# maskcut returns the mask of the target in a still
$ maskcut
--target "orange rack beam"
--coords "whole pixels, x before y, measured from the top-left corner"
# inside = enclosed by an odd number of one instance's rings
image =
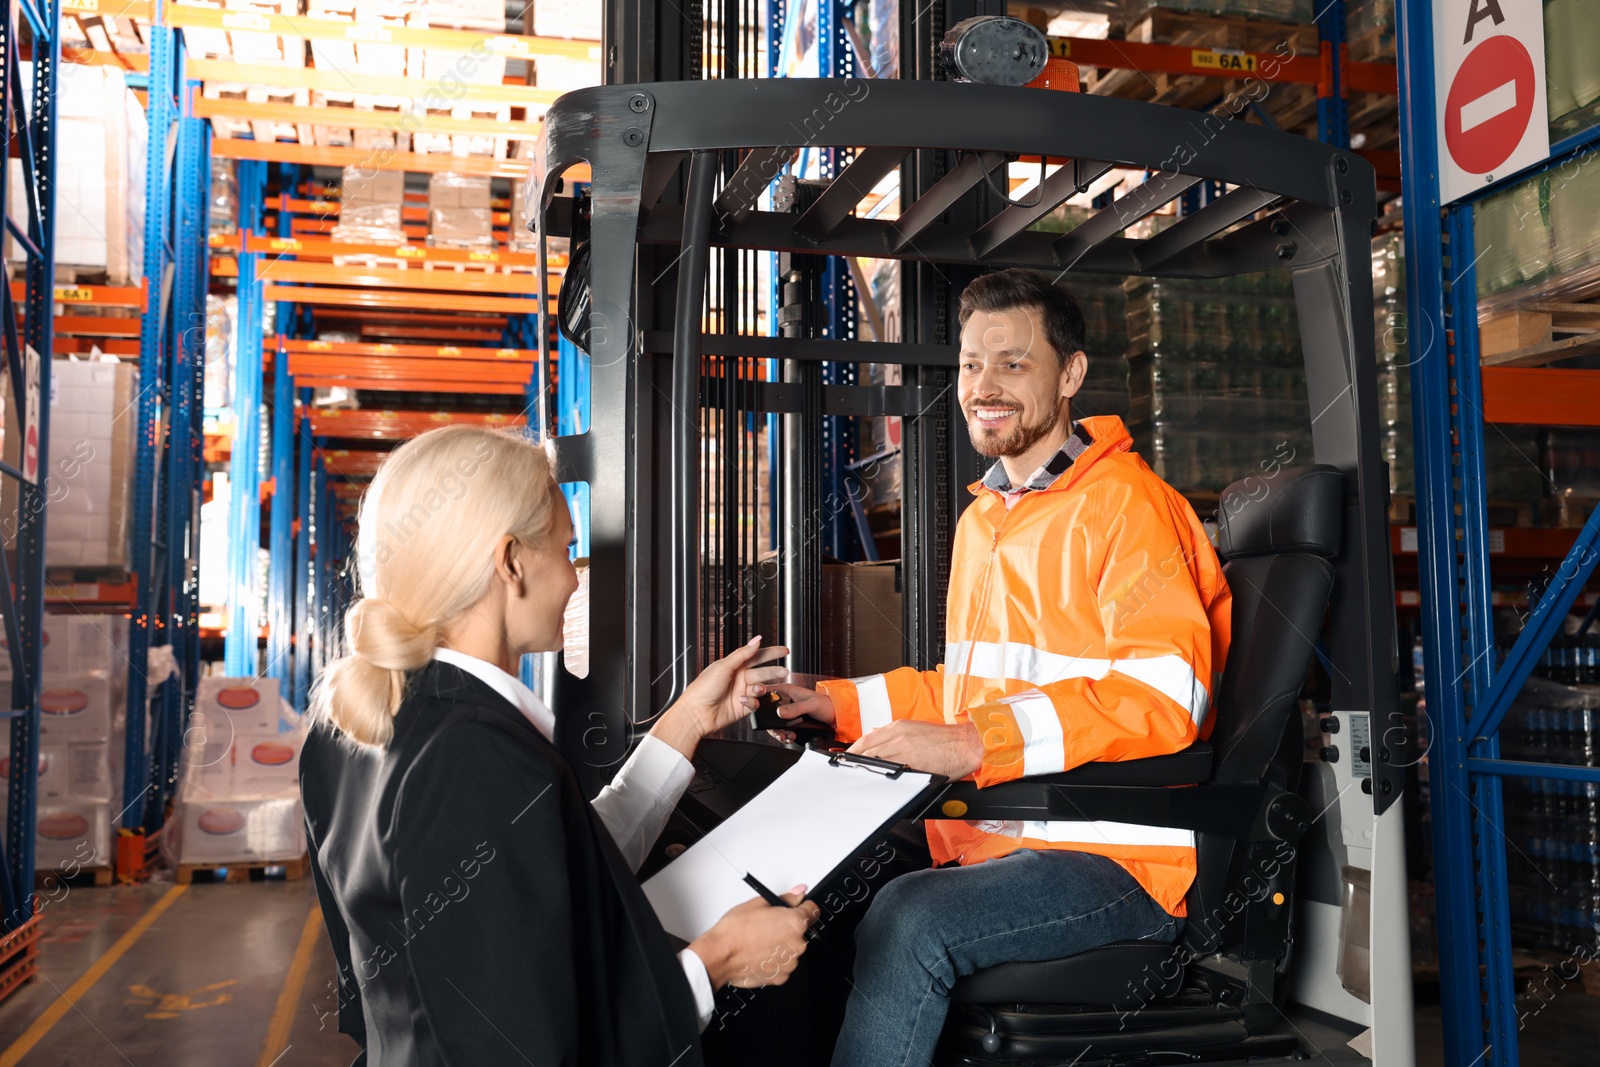
[[[524,416],[489,413],[434,411],[409,411],[314,409],[310,416],[312,434],[317,437],[358,438],[377,440],[404,440],[440,426],[455,425],[469,425],[510,430],[527,424]]]
[[[279,349],[291,354],[316,354],[413,358],[459,358],[496,361],[537,362],[537,351],[529,349],[411,345],[288,339],[280,336],[277,343]]]
[[[286,259],[277,259],[259,264],[256,276],[263,282],[362,286],[367,289],[394,289],[513,294],[531,294],[537,286],[530,275],[494,273],[478,271],[428,270],[419,269],[309,263]]]
[[[1051,37],[1049,41],[1052,56],[1087,67],[1135,70],[1147,73],[1191,74],[1238,79],[1256,78],[1262,81],[1322,85],[1325,76],[1323,56],[1289,56],[1177,45],[1108,40]],[[1342,82],[1348,91],[1394,95],[1398,94],[1397,68],[1391,63],[1346,62],[1341,69]]]
[[[277,255],[292,255],[302,260],[320,260],[343,256],[366,256],[406,260],[410,263],[510,267],[537,269],[537,254],[497,250],[483,250],[425,246],[408,244],[398,245],[338,241],[320,238],[283,238],[249,234],[245,242],[246,251]],[[551,256],[550,272],[557,275],[565,268],[566,256]]]
[[[415,340],[430,340],[452,342],[493,342],[499,339],[500,334],[489,330],[478,330],[467,328],[413,327],[395,326],[368,323],[361,326],[361,336],[379,338],[407,338]]]
[[[259,142],[247,139],[215,138],[211,144],[214,158],[249,159],[292,163],[366,167],[382,170],[399,170],[429,173],[449,172],[520,180],[529,173],[529,161],[394,151],[390,150],[309,145],[285,142]]]
[[[56,285],[53,294],[53,302],[60,303],[134,308],[143,311],[146,305],[146,293],[143,286]],[[19,301],[26,298],[26,283],[22,281],[12,281],[11,288],[13,299]]]
[[[386,451],[332,449],[319,449],[315,450],[314,457],[322,459],[331,474],[347,477],[370,477],[375,475],[388,455]]]
[[[242,84],[330,92],[352,93],[351,83],[343,72],[328,69],[270,64],[241,64],[226,60],[195,59],[186,59],[185,70],[188,77],[211,83]],[[552,90],[523,85],[471,85],[459,103],[506,104],[528,108],[543,108],[561,94]],[[438,89],[437,83],[418,78],[378,75],[362,72],[360,78],[361,93],[416,100]]]
[[[141,321],[136,318],[128,318],[85,316],[57,316],[54,321],[55,330],[59,333],[96,337],[140,337]]]
[[[62,0],[62,13],[68,15],[81,15],[111,17],[118,17],[148,21],[152,18],[153,12],[152,5],[146,0]]]
[[[338,217],[341,213],[341,202],[335,199],[315,199],[281,196],[275,201],[267,201],[265,205],[268,215],[276,214],[274,210],[317,215],[329,219]],[[429,211],[425,195],[422,199],[409,198],[401,210],[404,221],[428,222]],[[491,212],[492,221],[498,226],[508,226],[510,222],[510,212],[502,207]]]
[[[266,203],[266,215],[275,221],[276,213],[273,209],[285,212],[318,215],[320,219],[329,220],[339,217],[341,213],[340,201],[280,197],[275,205],[271,200]],[[425,203],[410,202],[402,207],[402,221],[426,223],[429,219],[429,209]],[[498,227],[510,226],[510,212],[505,210],[491,211],[491,220]],[[302,222],[307,220],[294,219]]]
[[[507,123],[487,118],[460,118],[421,109],[414,113],[335,106],[289,104],[270,102],[250,102],[233,98],[201,96],[193,100],[195,117],[269,121],[288,124],[416,132],[482,135],[518,140],[536,140],[543,125],[540,121]]]
[[[101,338],[93,340],[78,337],[58,336],[52,340],[52,352],[56,355],[78,354],[83,355],[89,354],[93,348],[98,348],[101,352],[125,359],[138,359],[141,354],[141,342],[136,338]]]
[[[529,363],[485,361],[466,359],[436,359],[328,356],[315,354],[291,353],[288,358],[289,372],[297,379],[303,376],[331,378],[348,377],[370,378],[379,377],[400,380],[453,380],[463,383],[491,383],[524,385],[531,381],[533,368]]]
[[[436,326],[446,326],[502,330],[508,323],[507,317],[500,315],[470,315],[396,311],[380,312],[367,309],[327,307],[313,309],[313,316],[318,319],[345,320],[379,318],[383,324],[399,323]]]
[[[169,2],[164,9],[164,22],[169,27],[257,33],[310,40],[328,40],[468,52],[483,48],[494,54],[512,57],[558,57],[580,59],[600,59],[600,42],[458,30],[361,23],[341,20],[297,17],[251,11],[230,11]],[[149,4],[136,2],[116,11],[125,0],[68,0],[68,4],[94,2],[93,13],[108,13],[137,18],[134,8],[144,8],[144,19],[150,19]]]
[[[296,375],[296,386],[308,388],[326,388],[337,387],[358,390],[408,392],[468,393],[479,395],[521,395],[525,390],[524,386],[513,383],[480,382],[443,378],[433,380],[417,379],[328,377],[312,375]]]
[[[267,284],[262,287],[262,299],[272,301],[286,301],[299,303],[372,308],[413,309],[423,306],[432,306],[464,311],[535,313],[539,302],[531,297],[482,296],[452,293],[427,294],[415,291],[399,292],[305,287]],[[554,300],[549,304],[554,310]]]
[[[1482,369],[1483,418],[1488,422],[1512,424],[1600,427],[1600,371],[1594,370],[1541,367],[1487,367]]]

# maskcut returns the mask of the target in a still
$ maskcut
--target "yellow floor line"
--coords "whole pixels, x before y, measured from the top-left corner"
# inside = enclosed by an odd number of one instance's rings
[[[0,1067],[15,1067],[81,999],[140,938],[159,917],[189,888],[185,885],[174,885],[70,987],[13,1043],[0,1056]]]
[[[310,966],[313,953],[322,932],[322,914],[319,905],[313,905],[304,925],[299,943],[291,963],[275,1009],[270,1021],[268,1033],[258,1063],[258,1067],[270,1067],[280,1059],[287,1047],[298,1003]]]

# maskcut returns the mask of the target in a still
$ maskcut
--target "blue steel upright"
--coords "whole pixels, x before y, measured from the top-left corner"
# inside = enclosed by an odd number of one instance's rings
[[[22,323],[8,283],[4,288],[4,347],[13,398],[24,397],[30,361],[37,373],[40,402],[36,427],[37,478],[29,481],[18,468],[0,462],[0,477],[15,482],[17,503],[14,556],[0,555],[0,610],[11,671],[10,702],[0,715],[10,718],[11,774],[8,781],[5,847],[0,858],[0,904],[4,908],[3,931],[14,931],[34,917],[34,828],[36,815],[40,679],[45,576],[45,526],[48,489],[54,263],[56,88],[60,67],[60,0],[28,0],[10,8],[1,23],[0,104],[8,140],[21,163],[23,214],[11,216],[10,168],[0,168],[0,211],[5,211],[5,228],[24,257]],[[22,77],[19,11],[31,28],[32,89]]]
[[[296,450],[296,513],[300,523],[295,542],[295,558],[293,576],[293,596],[295,636],[292,704],[297,712],[305,713],[309,704],[309,692],[312,676],[312,658],[316,597],[316,584],[312,561],[312,541],[317,522],[321,517],[315,510],[313,468],[314,446],[310,418],[313,394],[310,389],[299,389],[299,396],[302,414],[298,426],[298,446]]]
[[[1511,703],[1592,573],[1600,550],[1600,510],[1594,512],[1539,600],[1503,663],[1495,647],[1483,451],[1483,412],[1478,335],[1473,210],[1482,197],[1534,172],[1569,163],[1600,138],[1597,128],[1554,145],[1550,160],[1516,175],[1504,176],[1460,203],[1441,205],[1436,135],[1442,117],[1434,83],[1432,0],[1403,0],[1397,5],[1402,162],[1413,417],[1418,501],[1418,550],[1426,695],[1433,745],[1428,754],[1446,1064],[1452,1067],[1511,1067],[1519,1062],[1517,1010],[1513,985],[1501,777],[1549,777],[1600,783],[1600,769],[1527,764],[1500,759],[1498,729]]]
[[[856,458],[857,421],[853,417],[827,416],[823,417],[822,500],[834,502],[825,534],[824,551],[835,559],[865,558],[849,508],[840,506],[850,491],[848,467]],[[843,0],[817,0],[817,46],[820,78],[849,78],[861,75],[845,25],[853,6]],[[825,335],[828,340],[855,340],[857,335],[857,296],[848,263],[838,256],[829,257],[822,273],[821,288],[824,305]],[[832,180],[847,166],[854,154],[848,149],[830,148],[820,152],[820,177]],[[821,367],[824,385],[856,385],[858,374],[856,364],[827,362]]]
[[[164,585],[163,631],[153,636],[169,643],[180,673],[162,684],[150,742],[151,783],[144,822],[147,831],[160,828],[167,803],[175,793],[183,726],[192,707],[200,660],[198,621],[199,489],[204,464],[203,390],[206,343],[206,296],[209,286],[208,217],[209,195],[209,122],[190,114],[190,102],[199,84],[181,79],[186,86],[178,127],[173,225],[175,230],[173,301],[167,338],[168,445],[159,469],[165,505],[160,525],[158,571],[151,581]]]
[[[172,157],[168,154],[169,136],[180,117],[182,82],[181,40],[175,31],[162,25],[163,0],[153,2],[148,76],[145,231],[143,271],[149,294],[141,320],[137,432],[130,541],[137,602],[130,619],[123,794],[120,822],[125,829],[140,830],[145,826],[151,770],[145,727],[149,696],[147,669],[153,630],[160,628],[159,603],[165,576],[158,567],[157,525],[154,504],[163,444],[159,430],[170,359],[171,305],[163,290],[167,269],[177,258],[171,229],[174,217]]]
[[[1350,143],[1349,108],[1342,84],[1347,37],[1346,0],[1317,0],[1316,22],[1321,49],[1332,52],[1324,67],[1328,71],[1330,95],[1319,96],[1317,104],[1319,141],[1348,148]]]
[[[285,354],[281,348],[275,353],[272,402],[271,463],[273,491],[269,516],[269,571],[267,580],[268,620],[267,657],[264,674],[279,679],[280,693],[288,700],[294,691],[292,661],[295,591],[293,532],[295,492],[295,390]],[[301,320],[294,302],[278,301],[274,321],[277,336],[301,337]],[[298,191],[300,167],[293,164],[278,164],[279,189],[286,197]],[[279,210],[277,218],[278,237],[292,237],[292,217],[288,210]]]
[[[234,677],[254,677],[258,674],[257,557],[260,544],[260,451],[262,439],[259,410],[263,386],[262,291],[255,278],[260,254],[245,251],[242,245],[238,256],[237,303],[233,401],[235,432],[230,462],[229,569],[229,610],[224,652],[226,673]],[[241,214],[241,241],[260,220],[265,181],[264,163],[246,160],[239,163]]]

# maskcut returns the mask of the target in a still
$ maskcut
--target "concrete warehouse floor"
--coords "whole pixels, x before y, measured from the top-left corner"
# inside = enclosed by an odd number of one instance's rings
[[[127,1064],[172,1067],[327,1067],[349,1065],[358,1048],[335,1028],[333,995],[327,988],[336,971],[311,880],[175,886],[169,871],[144,886],[72,889],[43,910],[39,977],[0,1006],[0,1065],[38,1067]]]
[[[175,886],[168,871],[137,887],[74,887],[44,908],[39,977],[0,1006],[0,1067],[71,1067],[126,1064],[135,1067],[344,1067],[355,1057],[356,1045],[335,1030],[334,964],[310,880]],[[1600,1001],[1573,982],[1545,993],[1545,1001],[1519,997],[1521,1062],[1549,1067],[1588,1067],[1600,1042]],[[1444,1067],[1439,1008],[1436,1003],[1417,1008],[1418,1067]]]

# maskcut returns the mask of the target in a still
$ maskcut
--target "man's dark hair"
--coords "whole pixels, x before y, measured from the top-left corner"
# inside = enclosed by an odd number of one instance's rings
[[[1037,308],[1048,341],[1063,365],[1073,352],[1084,349],[1086,342],[1085,318],[1077,301],[1066,288],[1053,284],[1042,272],[1026,269],[1008,269],[981,276],[968,285],[960,297],[959,322],[963,328],[973,314],[980,311],[993,312],[1025,308]]]

